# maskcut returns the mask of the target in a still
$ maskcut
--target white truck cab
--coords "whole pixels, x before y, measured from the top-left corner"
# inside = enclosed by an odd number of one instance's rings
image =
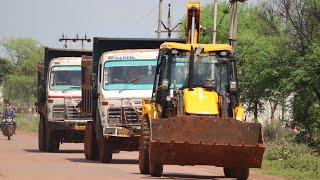
[[[81,57],[61,57],[51,60],[49,66],[49,71],[47,83],[47,113],[48,121],[54,121],[77,122],[84,122],[84,118],[81,114],[78,105],[81,100]]]
[[[141,119],[140,114],[142,103],[142,99],[151,98],[158,53],[158,49],[139,49],[137,50],[117,50],[104,53],[101,57],[99,64],[99,79],[97,85],[97,91],[99,95],[98,100],[98,110],[97,112],[100,118],[103,131],[103,134],[109,136],[122,137],[139,136]]]

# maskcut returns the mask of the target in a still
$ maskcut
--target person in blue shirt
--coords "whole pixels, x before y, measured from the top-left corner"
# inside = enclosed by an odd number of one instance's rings
[[[4,120],[0,121],[0,128],[2,128],[2,125],[6,119],[6,118],[11,117],[13,119],[14,127],[15,127],[14,130],[14,134],[15,132],[16,127],[16,123],[14,119],[14,118],[16,115],[14,110],[9,103],[7,103],[3,112],[3,119]]]
[[[6,117],[13,117],[11,118],[15,117],[15,112],[9,103],[7,103],[3,113],[3,117],[5,118]]]

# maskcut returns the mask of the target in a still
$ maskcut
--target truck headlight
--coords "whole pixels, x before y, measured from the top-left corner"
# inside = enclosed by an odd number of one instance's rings
[[[113,125],[118,125],[120,122],[120,118],[116,117],[110,117],[108,120],[108,124]]]

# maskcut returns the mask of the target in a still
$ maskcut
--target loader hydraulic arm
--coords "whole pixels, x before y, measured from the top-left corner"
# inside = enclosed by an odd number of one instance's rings
[[[200,3],[198,2],[189,2],[187,6],[187,25],[186,30],[187,44],[196,44],[199,42],[200,24]]]

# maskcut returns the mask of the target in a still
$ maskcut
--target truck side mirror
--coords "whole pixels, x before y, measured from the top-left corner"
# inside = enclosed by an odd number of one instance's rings
[[[163,89],[168,89],[169,87],[168,88],[169,84],[169,81],[166,79],[165,78],[162,82],[161,87]]]
[[[94,73],[92,73],[91,78],[92,83],[92,87],[95,87],[96,85],[96,74]]]
[[[237,90],[237,83],[235,81],[231,81],[230,84],[230,92],[236,92]]]

